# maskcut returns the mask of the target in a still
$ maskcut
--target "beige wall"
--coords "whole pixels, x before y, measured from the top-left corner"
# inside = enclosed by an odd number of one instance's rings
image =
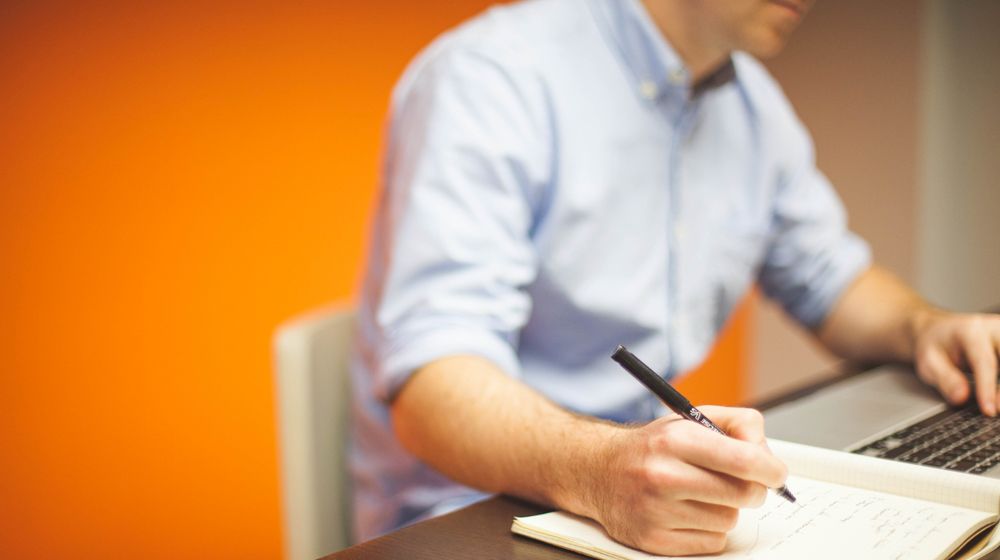
[[[922,155],[918,247],[918,284],[933,302],[960,309],[975,310],[1000,303],[1000,102],[1000,32],[1000,2],[993,0],[966,0],[960,1],[926,0],[927,16],[924,26],[926,63],[922,86]]]
[[[814,137],[819,165],[835,185],[849,212],[851,228],[870,241],[876,260],[908,280],[915,280],[919,115],[917,92],[920,84],[922,4],[911,0],[836,0],[817,3],[781,56],[767,63]],[[805,382],[832,362],[830,357],[812,344],[808,336],[792,325],[771,305],[765,305],[756,316],[755,338],[752,342],[755,378],[750,386],[751,398],[758,398]]]
[[[955,309],[976,310],[1000,303],[1000,104],[997,99],[1000,88],[1000,3],[993,0],[962,0],[884,1],[842,0],[819,2],[781,56],[768,63],[815,138],[820,168],[832,179],[847,207],[853,229],[870,241],[877,261],[918,287],[932,301]],[[751,349],[755,377],[750,386],[751,398],[760,398],[809,381],[834,361],[773,307],[765,304],[755,318],[755,334]]]

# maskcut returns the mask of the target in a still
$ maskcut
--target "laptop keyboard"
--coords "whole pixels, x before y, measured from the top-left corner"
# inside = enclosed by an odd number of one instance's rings
[[[1000,462],[1000,417],[989,418],[981,415],[975,407],[950,409],[854,450],[853,453],[978,474],[985,472]]]

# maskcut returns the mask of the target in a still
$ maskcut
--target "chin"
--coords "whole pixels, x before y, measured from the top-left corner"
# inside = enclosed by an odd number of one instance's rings
[[[787,42],[787,38],[785,35],[772,32],[763,32],[755,36],[744,42],[742,50],[759,59],[769,59],[779,54],[784,48]]]

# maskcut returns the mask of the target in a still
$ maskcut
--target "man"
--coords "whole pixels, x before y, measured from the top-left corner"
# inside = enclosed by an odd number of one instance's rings
[[[1000,324],[996,317],[952,314],[933,308],[889,274],[871,264],[867,245],[847,230],[841,205],[824,177],[815,168],[810,139],[779,89],[756,59],[778,53],[808,5],[790,0],[542,0],[493,9],[433,43],[410,67],[394,92],[380,206],[359,315],[353,448],[358,537],[365,538],[499,491],[592,517],[624,544],[665,555],[720,551],[740,509],[761,504],[767,487],[782,486],[787,469],[766,449],[760,414],[746,409],[707,407],[702,409],[734,437],[726,438],[669,414],[607,356],[624,343],[670,379],[700,363],[733,306],[754,282],[833,351],[849,359],[914,361],[921,377],[956,404],[971,396],[960,366],[972,367],[979,406],[988,416],[996,413],[996,369]]]

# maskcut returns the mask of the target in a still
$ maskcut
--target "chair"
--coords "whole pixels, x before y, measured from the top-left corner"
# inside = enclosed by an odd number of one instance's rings
[[[350,402],[350,384],[347,358],[353,334],[353,311],[345,305],[334,305],[294,318],[278,327],[273,340],[275,365],[285,554],[286,560],[311,560],[349,546],[351,542],[351,514],[350,485],[347,461],[348,410]]]

